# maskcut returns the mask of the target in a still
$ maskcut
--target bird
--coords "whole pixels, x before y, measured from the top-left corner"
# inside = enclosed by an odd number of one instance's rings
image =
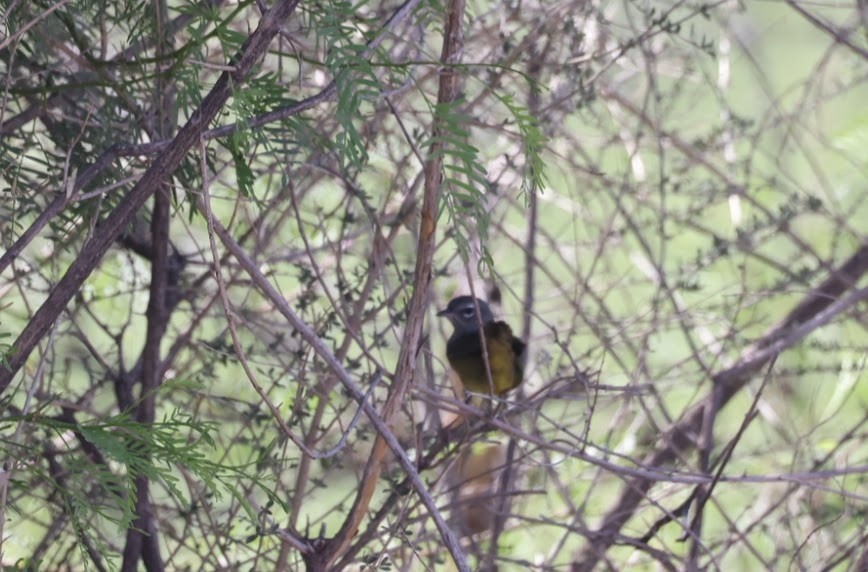
[[[466,390],[478,393],[502,396],[522,383],[526,344],[514,335],[509,325],[503,321],[496,321],[487,303],[470,296],[460,296],[451,300],[445,309],[438,312],[438,316],[445,317],[452,323],[454,330],[447,342],[446,353],[449,364],[458,376]],[[489,368],[486,369],[481,340],[484,336]],[[480,321],[482,325],[482,336],[480,336]],[[477,317],[477,304],[480,313]]]

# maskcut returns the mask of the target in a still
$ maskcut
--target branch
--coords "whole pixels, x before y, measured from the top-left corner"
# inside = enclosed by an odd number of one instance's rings
[[[844,45],[864,59],[868,59],[868,51],[851,41],[848,37],[851,34],[835,28],[809,12],[793,0],[787,0],[787,4],[814,26],[834,38],[835,42]]]
[[[136,410],[136,419],[138,423],[150,425],[154,423],[157,394],[162,378],[161,354],[160,350],[165,334],[170,314],[167,294],[170,286],[170,231],[171,189],[168,181],[159,186],[154,194],[151,228],[151,280],[147,313],[147,324],[146,337],[141,358],[142,368],[140,394],[141,398]],[[140,559],[149,572],[161,572],[166,568],[160,553],[159,531],[154,518],[154,512],[150,492],[150,477],[140,473],[136,478],[135,519],[127,532],[121,567],[122,572],[136,572]],[[174,128],[170,110],[174,107],[174,98],[165,76],[158,76],[156,84],[155,108],[158,119],[155,131],[166,137]],[[171,32],[159,24],[168,20],[168,9],[165,1],[153,3],[157,12],[157,56],[163,58],[172,40]]]
[[[433,141],[425,168],[425,189],[423,199],[414,281],[415,288],[409,305],[408,318],[399,355],[394,382],[382,411],[383,419],[388,426],[401,405],[414,376],[416,357],[427,307],[432,271],[433,254],[436,246],[436,224],[442,186],[442,141],[446,127],[436,114],[431,136]],[[349,515],[327,551],[326,564],[342,553],[356,534],[369,506],[378,482],[387,447],[384,435],[380,434],[375,443],[362,477],[362,484]],[[464,0],[450,0],[447,6],[441,59],[442,65],[438,95],[438,104],[454,102],[458,95],[458,75],[453,65],[460,57],[464,43],[462,23],[465,6]],[[428,507],[438,529],[459,570],[469,570],[458,541],[435,507]]]
[[[213,229],[225,246],[235,257],[240,265],[249,275],[253,283],[259,290],[287,320],[290,324],[332,371],[350,395],[359,405],[378,433],[378,439],[382,438],[388,448],[392,451],[424,505],[430,513],[454,557],[456,553],[463,559],[457,541],[452,534],[420,476],[415,466],[384,419],[367,400],[365,395],[327,346],[311,327],[300,318],[289,305],[286,300],[268,280],[261,271],[258,264],[247,254],[220,223],[214,219]],[[466,567],[461,570],[470,570]]]
[[[109,148],[74,180],[70,193],[58,192],[55,198],[10,248],[0,256],[0,274],[7,268],[48,223],[52,219],[75,198],[78,193],[116,158],[134,156],[145,156],[164,151],[172,140],[160,140],[142,144],[116,144]],[[267,113],[231,124],[203,131],[201,139],[207,141],[231,135],[241,128],[255,129],[299,114],[335,98],[337,91],[336,82],[332,81],[318,93],[302,100],[275,109]],[[393,27],[407,17],[421,0],[407,0],[397,8],[385,23],[380,33],[367,44],[363,57],[370,57],[374,50],[392,31]],[[5,123],[0,128],[0,136],[4,133]]]
[[[714,386],[708,396],[688,412],[684,419],[672,428],[663,443],[643,460],[642,467],[659,467],[670,464],[695,445],[694,437],[702,427],[707,401],[718,398],[721,408],[744,387],[750,379],[783,350],[793,346],[813,331],[868,297],[868,287],[855,290],[845,297],[841,297],[846,290],[851,289],[868,270],[868,244],[865,244],[818,287],[805,297],[780,324],[744,352],[741,360],[732,367],[715,374],[712,379]],[[657,480],[648,476],[637,476],[626,482],[618,504],[610,510],[599,529],[591,536],[589,545],[578,555],[571,568],[573,572],[591,571],[608,548],[617,540],[620,530],[634,513],[653,485]]]
[[[157,157],[142,177],[100,226],[16,340],[13,352],[8,359],[8,368],[0,368],[0,395],[5,391],[38,342],[43,338],[56,318],[64,311],[65,307],[98,264],[113,242],[159,185],[167,181],[192,146],[197,143],[202,133],[224,105],[233,92],[246,78],[264,53],[279,27],[295,8],[300,0],[279,0],[275,6],[263,16],[258,27],[243,45],[233,71],[222,73],[212,89],[178,134]]]

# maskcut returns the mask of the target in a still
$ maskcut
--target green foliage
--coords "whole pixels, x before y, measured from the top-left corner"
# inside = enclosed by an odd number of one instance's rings
[[[548,139],[542,132],[539,120],[529,112],[527,108],[517,103],[511,95],[501,95],[494,93],[508,110],[512,116],[519,130],[525,163],[525,167],[522,171],[521,195],[527,203],[529,193],[540,192],[547,184],[545,172],[546,166],[541,153],[545,150]]]
[[[341,128],[334,140],[338,157],[342,165],[361,169],[368,159],[365,145],[355,122],[362,119],[362,101],[379,98],[380,85],[367,56],[369,50],[362,40],[368,37],[359,25],[354,25],[357,10],[365,4],[365,0],[353,5],[349,0],[335,0],[324,4],[324,9],[314,13],[316,33],[328,48],[324,64],[331,74],[337,89],[337,103],[335,117]]]
[[[237,131],[227,139],[227,147],[232,156],[235,168],[236,176],[236,180],[239,192],[246,197],[253,197],[253,190],[254,174],[245,152],[247,148],[248,131],[243,128]]]
[[[0,342],[0,367],[6,367],[8,370],[9,364],[8,360],[13,349],[12,345],[4,342]],[[0,332],[0,340],[11,338],[11,334],[8,332]]]
[[[82,443],[93,447],[93,452],[82,454],[88,449],[52,452],[50,456],[62,453],[65,460],[62,480],[57,480],[53,471],[36,470],[36,474],[51,483],[56,493],[63,497],[66,514],[81,540],[98,541],[100,536],[85,532],[95,526],[101,527],[103,522],[121,531],[129,528],[136,516],[136,479],[140,476],[146,477],[153,484],[161,483],[180,505],[190,506],[192,502],[180,487],[178,469],[182,470],[203,486],[203,491],[195,491],[197,496],[203,492],[218,502],[227,492],[237,498],[237,480],[249,480],[266,495],[270,502],[285,508],[280,499],[274,496],[261,478],[251,471],[252,465],[236,466],[211,460],[210,455],[215,449],[214,433],[220,429],[217,423],[195,420],[185,413],[175,409],[161,420],[151,424],[138,423],[125,414],[73,424],[37,415],[22,417],[10,416],[1,420],[4,425],[23,423],[28,431],[47,430],[56,442],[70,442],[70,435],[75,435]],[[244,506],[250,520],[256,523],[258,516],[245,500]],[[94,463],[93,455],[97,450],[105,463]],[[16,454],[8,446],[5,455],[20,458],[20,453]],[[109,546],[100,546],[100,553],[111,555]],[[89,562],[84,553],[81,561]],[[85,542],[79,546],[84,551]]]
[[[443,163],[443,207],[449,215],[449,220],[456,230],[452,236],[462,258],[466,261],[469,257],[471,247],[469,237],[478,234],[483,250],[479,271],[486,272],[492,268],[491,256],[487,248],[490,217],[486,202],[491,187],[486,177],[486,170],[479,160],[479,150],[468,142],[471,133],[462,125],[470,124],[470,118],[461,112],[462,101],[437,104],[434,108],[434,124],[439,126],[439,131],[424,143],[425,148],[436,146],[435,156],[441,156]]]

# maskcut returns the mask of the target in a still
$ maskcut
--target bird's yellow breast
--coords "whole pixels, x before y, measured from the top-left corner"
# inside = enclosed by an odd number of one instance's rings
[[[447,346],[447,357],[451,366],[458,375],[466,389],[479,393],[491,393],[501,395],[518,386],[522,380],[521,356],[517,355],[516,348],[522,349],[524,345],[512,335],[511,328],[504,322],[490,322],[485,325],[483,330],[488,358],[488,366],[491,376],[491,385],[486,370],[483,351],[478,332],[466,333],[450,340]]]

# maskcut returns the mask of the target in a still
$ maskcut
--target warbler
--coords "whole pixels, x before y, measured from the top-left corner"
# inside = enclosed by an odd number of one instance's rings
[[[477,393],[502,395],[522,383],[526,344],[514,336],[509,325],[502,321],[496,321],[487,303],[478,299],[479,316],[472,296],[461,296],[451,300],[445,309],[436,315],[448,318],[455,328],[447,343],[446,352],[449,363],[460,379],[465,389]],[[488,371],[485,366],[482,342],[483,337],[488,358]],[[482,325],[482,336],[480,336],[480,321]]]

